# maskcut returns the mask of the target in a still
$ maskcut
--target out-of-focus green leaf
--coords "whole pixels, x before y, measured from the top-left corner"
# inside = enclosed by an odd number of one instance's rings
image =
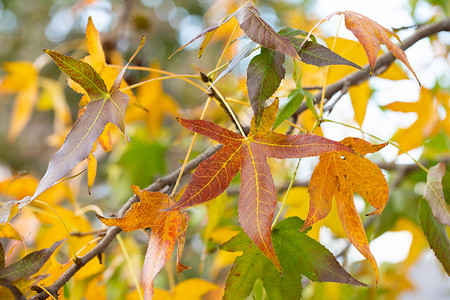
[[[442,224],[434,217],[429,204],[425,199],[422,199],[420,203],[419,215],[420,223],[422,227],[424,233],[428,241],[436,256],[443,266],[449,276],[450,276],[450,243],[449,238],[446,231],[446,226]]]

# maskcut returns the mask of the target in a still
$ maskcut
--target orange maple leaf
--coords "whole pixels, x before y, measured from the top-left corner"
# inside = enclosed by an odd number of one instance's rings
[[[348,137],[340,142],[355,150],[356,154],[340,152],[321,154],[319,162],[312,175],[308,191],[310,195],[310,208],[302,230],[306,229],[318,221],[327,216],[331,209],[333,196],[335,199],[339,217],[346,233],[352,243],[370,262],[375,272],[377,284],[379,275],[377,264],[369,248],[368,242],[361,219],[353,201],[353,193],[358,193],[377,209],[369,215],[381,214],[388,200],[389,188],[382,171],[373,163],[362,156],[378,151],[383,148],[386,144],[373,145],[361,139]]]
[[[141,201],[133,204],[122,218],[106,218],[99,216],[100,221],[109,226],[117,226],[126,232],[133,231],[138,229],[151,228],[151,235],[144,262],[143,273],[144,299],[151,299],[153,295],[153,281],[158,272],[162,269],[172,255],[175,245],[178,241],[177,266],[178,273],[190,268],[179,263],[184,244],[185,234],[189,219],[189,215],[185,212],[173,211],[159,211],[162,209],[166,209],[172,206],[174,202],[168,195],[158,192],[151,192],[146,190],[142,190],[137,186],[132,185],[132,190]]]
[[[222,149],[199,165],[193,174],[188,186],[181,198],[171,209],[182,209],[214,199],[226,189],[237,172],[241,169],[241,184],[239,204],[239,220],[243,229],[265,255],[280,269],[280,265],[271,241],[271,225],[276,204],[276,191],[267,161],[268,156],[280,159],[308,157],[334,151],[352,151],[347,146],[316,135],[287,135],[270,131],[274,122],[278,108],[277,98],[272,105],[264,109],[258,129],[253,116],[249,135],[245,137],[219,126],[214,123],[202,120],[195,120],[177,119],[183,126],[190,130],[206,136],[224,145]]]
[[[389,30],[367,17],[358,13],[351,11],[344,11],[346,28],[352,32],[360,42],[364,49],[368,58],[372,70],[375,66],[378,52],[380,51],[380,45],[384,44],[393,55],[405,64],[415,77],[420,85],[420,82],[408,61],[406,55],[402,49],[391,41],[389,37],[395,36],[400,41],[399,37],[393,32]]]

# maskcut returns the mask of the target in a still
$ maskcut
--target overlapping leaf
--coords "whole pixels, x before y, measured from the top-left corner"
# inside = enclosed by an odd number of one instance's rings
[[[406,55],[402,49],[391,41],[390,37],[394,36],[399,40],[397,35],[374,21],[361,14],[351,11],[345,11],[343,13],[345,17],[345,22],[346,28],[354,34],[364,48],[368,58],[372,70],[375,66],[378,52],[380,51],[380,45],[384,44],[393,55],[405,64],[415,77],[420,85],[420,82],[408,61]]]
[[[222,149],[198,166],[193,174],[189,184],[181,198],[171,209],[181,209],[208,201],[218,196],[226,189],[237,172],[241,169],[241,184],[239,204],[239,219],[243,229],[259,248],[275,265],[279,270],[280,266],[272,245],[270,233],[273,216],[276,203],[276,193],[273,181],[267,161],[268,156],[281,159],[312,156],[334,151],[352,152],[352,150],[342,144],[314,135],[285,135],[270,131],[276,116],[278,105],[278,99],[264,110],[259,128],[257,130],[254,118],[252,120],[250,133],[247,138],[208,121],[179,119],[180,124],[190,130],[206,136],[224,145]]]
[[[0,271],[0,285],[7,287],[14,295],[20,295],[24,298],[15,298],[18,299],[25,299],[22,294],[20,290],[16,285],[20,283],[21,280],[28,280],[38,272],[52,255],[58,247],[63,241],[58,241],[49,248],[38,250],[30,253],[21,259],[13,263],[7,267],[1,266]],[[39,276],[35,278],[40,280],[44,277]]]
[[[243,251],[242,255],[237,257],[227,277],[224,299],[245,299],[251,291],[257,279],[261,279],[270,299],[300,299],[302,292],[302,273],[312,281],[329,282],[337,282],[364,286],[366,285],[356,280],[342,268],[330,252],[323,246],[299,230],[303,226],[303,221],[297,217],[291,217],[280,222],[272,229],[272,237],[276,253],[280,260],[282,271],[281,275],[277,270],[243,231],[219,247],[223,250],[231,252]]]
[[[146,190],[141,190],[136,186],[132,186],[133,191],[139,197],[140,202],[134,203],[122,218],[113,218],[111,219],[98,216],[103,223],[109,226],[117,226],[126,232],[132,231],[140,229],[151,228],[151,235],[144,262],[143,273],[144,295],[145,299],[151,299],[153,295],[153,281],[158,272],[163,268],[171,256],[175,246],[175,242],[178,241],[177,270],[180,272],[188,268],[180,263],[180,258],[182,250],[184,246],[184,237],[189,219],[188,214],[177,211],[164,212],[159,210],[169,208],[174,204],[173,200],[166,194],[158,192],[150,192]]]
[[[389,195],[387,183],[381,171],[375,164],[363,157],[364,155],[378,151],[387,144],[373,145],[363,140],[356,138],[347,138],[340,141],[354,150],[356,154],[339,152],[320,155],[320,160],[312,175],[309,188],[310,198],[310,207],[307,218],[303,226],[303,230],[309,227],[318,221],[327,216],[330,211],[333,197],[335,198],[339,217],[346,233],[352,243],[371,263],[376,275],[376,279],[378,284],[378,268],[375,259],[370,251],[367,238],[359,215],[353,201],[353,194],[358,193],[372,205],[376,210],[371,214],[380,214],[386,204]]]

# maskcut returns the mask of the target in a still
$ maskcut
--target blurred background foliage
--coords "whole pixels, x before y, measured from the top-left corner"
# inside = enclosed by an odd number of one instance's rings
[[[80,95],[66,86],[65,77],[41,50],[48,48],[79,58],[86,56],[85,29],[89,15],[100,33],[108,64],[122,64],[132,53],[144,34],[148,42],[133,62],[134,66],[152,67],[178,74],[207,73],[214,69],[223,48],[236,24],[234,20],[221,27],[201,58],[197,57],[199,43],[192,44],[169,60],[167,58],[182,44],[235,9],[238,4],[233,0],[133,0],[118,1],[94,0],[73,1],[53,0],[36,0],[32,1],[0,0],[0,113],[0,200],[17,199],[32,194],[52,155],[59,147],[78,114]],[[132,142],[123,146],[119,132],[112,131],[113,150],[105,153],[99,146],[96,155],[99,160],[97,177],[90,196],[87,191],[85,174],[58,185],[39,197],[58,208],[73,232],[86,232],[100,228],[100,224],[90,210],[107,215],[116,211],[131,195],[130,184],[146,186],[180,166],[190,140],[190,134],[175,123],[175,116],[198,117],[207,96],[200,90],[178,79],[155,82],[133,91],[134,95],[147,104],[150,116],[141,118],[142,110],[130,104],[128,131]],[[403,251],[402,258],[382,261],[380,289],[366,289],[340,285],[305,282],[304,299],[420,299],[421,293],[432,293],[426,285],[420,284],[415,266],[432,261],[434,265],[429,276],[435,280],[433,286],[441,286],[434,299],[450,295],[450,284],[430,252],[418,225],[417,208],[426,178],[425,174],[413,166],[402,169],[385,169],[392,189],[390,199],[383,214],[366,225],[371,240],[387,232],[409,232]],[[219,251],[216,247],[237,233],[236,193],[239,177],[234,187],[207,205],[192,208],[184,260],[193,270],[174,276],[171,264],[156,279],[156,287],[175,290],[180,299],[188,293],[201,292],[213,299],[219,294],[235,254]],[[107,252],[103,266],[94,260],[64,288],[63,297],[69,299],[138,299],[122,248],[115,242]],[[256,2],[263,18],[275,28],[288,26],[309,31],[318,20],[315,0],[266,0]],[[327,245],[353,276],[364,282],[371,282],[372,275],[369,265],[351,252],[336,216],[330,215],[309,234]],[[32,208],[23,211],[12,222],[17,230],[25,235],[29,249],[47,247],[64,234],[59,223],[48,217],[51,211],[34,203]],[[449,2],[445,0],[411,0],[403,6],[411,14],[411,23],[403,26],[433,22],[449,15]],[[417,156],[434,165],[436,161],[449,158],[450,141],[444,124],[430,136]],[[448,93],[450,85],[448,70],[449,34],[428,40],[444,58],[443,70],[426,87],[436,93]],[[133,271],[139,279],[148,236],[141,231],[122,237],[129,255]],[[247,102],[245,86],[245,65],[224,78],[218,85],[221,92],[228,97]],[[308,198],[305,187],[297,187],[291,192],[285,216],[296,215],[306,217]],[[20,95],[34,99],[29,105],[29,120],[25,120],[22,128],[10,129],[20,118],[13,120],[14,110]],[[291,162],[271,166],[278,186],[282,186],[289,181]],[[160,74],[128,70],[125,78],[129,86]],[[217,104],[208,111],[208,120],[224,122],[227,117]],[[12,70],[20,70],[17,87],[6,86],[5,80]],[[194,147],[194,155],[207,148],[206,139],[199,137]],[[61,270],[65,267],[62,253],[59,262],[51,262],[46,270]],[[225,54],[224,63],[232,58],[240,49],[239,41]],[[92,238],[75,238],[77,249],[82,249]],[[243,119],[249,120],[250,111],[233,104]],[[392,154],[371,156],[373,160],[382,164]],[[369,209],[361,198],[358,202],[361,214],[367,213]],[[334,33],[319,31],[315,34],[324,41]],[[303,85],[317,85],[315,77],[305,77]],[[293,82],[291,77],[279,94],[286,95]],[[20,257],[24,249],[18,246],[9,259]],[[158,290],[154,299],[167,299],[166,291]],[[432,12],[425,19],[417,10],[425,8]],[[257,300],[261,286],[257,284],[253,296]],[[300,118],[306,128],[310,116]],[[377,93],[376,87],[370,86],[370,96]],[[303,182],[310,172],[306,163]],[[9,64],[16,61],[25,62],[23,66]],[[304,67],[305,74],[317,72]],[[191,278],[191,287],[182,283]],[[84,165],[75,170],[74,174],[85,169]],[[15,244],[8,239],[8,250]],[[346,74],[343,70],[335,79]],[[362,120],[350,120],[362,124]],[[53,277],[46,279],[50,284]]]

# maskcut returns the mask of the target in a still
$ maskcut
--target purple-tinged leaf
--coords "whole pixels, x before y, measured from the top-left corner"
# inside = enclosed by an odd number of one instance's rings
[[[280,35],[266,22],[260,17],[259,13],[255,7],[250,5],[242,7],[236,11],[234,15],[238,21],[242,29],[250,39],[266,48],[278,51],[298,59],[298,54],[296,50],[289,39]]]
[[[446,231],[446,226],[442,224],[433,216],[429,203],[425,200],[421,199],[420,203],[419,216],[420,223],[424,233],[429,243],[430,247],[434,252],[436,256],[443,266],[449,276],[450,276],[450,241]]]
[[[3,269],[0,269],[0,278],[5,280],[12,281],[20,279],[27,279],[38,272],[42,267],[45,263],[51,256],[56,249],[64,240],[62,240],[55,243],[49,248],[44,249],[35,251],[25,256],[25,257]]]
[[[278,88],[285,75],[286,70],[283,65],[284,59],[285,58],[284,54],[270,49],[261,48],[261,53],[253,58],[250,63],[247,70],[247,88],[250,101],[255,117],[256,127],[258,127],[261,120],[261,117],[265,106],[265,102]]]
[[[207,28],[201,32],[182,46],[177,49],[169,58],[169,59],[178,52],[185,48],[185,47],[205,35],[205,39],[202,44],[199,50],[199,58],[200,58],[207,44],[210,40],[219,27],[227,22],[232,18],[234,14],[230,14],[221,20],[216,24]]]
[[[314,42],[307,41],[303,46],[300,52],[300,56],[303,62],[321,67],[329,65],[346,65],[354,67],[358,69],[362,70],[362,68],[356,64],[344,58],[332,51],[326,47]]]
[[[238,64],[238,63],[247,57],[254,51],[257,46],[257,44],[253,42],[250,42],[246,45],[245,45],[243,49],[229,61],[227,68],[217,77],[211,85],[210,88],[224,76],[229,73],[233,71],[234,69]]]

